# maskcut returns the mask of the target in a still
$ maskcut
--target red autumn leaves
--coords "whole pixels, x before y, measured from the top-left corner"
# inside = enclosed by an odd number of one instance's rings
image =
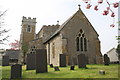
[[[98,10],[98,6],[96,5],[94,8],[94,10],[98,11],[96,10]]]
[[[116,8],[120,5],[119,4],[118,2],[114,3],[113,2],[113,7]]]
[[[109,6],[108,8],[107,6],[107,10],[104,10],[103,15],[105,15],[109,14],[109,10],[112,12],[111,17],[115,17],[115,13],[110,9],[110,4],[107,2]],[[117,3],[113,3],[113,7],[116,8],[119,6],[119,3],[115,2]]]
[[[110,9],[110,6],[113,5],[114,8],[116,8],[120,5],[119,4],[118,2],[113,3],[113,4],[111,4],[107,1],[108,6],[106,11],[105,9],[102,14],[104,15],[108,15],[110,10],[112,13],[111,12],[111,17],[115,17],[115,13]],[[103,0],[98,0],[98,5],[96,5],[94,6],[94,10],[96,11],[100,10],[98,8],[99,3],[100,4],[104,3],[103,2]],[[88,1],[85,1],[86,5],[87,3],[86,9],[90,9],[92,6],[89,2],[88,4]]]
[[[107,15],[109,12],[108,10],[104,10],[103,15]]]
[[[98,2],[99,4],[103,3],[103,0],[98,0]]]
[[[114,18],[115,17],[115,13],[112,11],[111,7],[116,8],[118,8],[119,4],[118,2],[113,3],[109,3],[108,0],[106,0],[106,2],[108,6],[108,7],[105,8],[107,9],[102,12],[102,15],[107,16],[108,14],[112,14],[110,16]],[[97,4],[98,2],[98,4],[94,6],[94,10],[97,11],[99,10],[98,6],[103,3],[103,0],[98,0]],[[92,7],[91,2],[90,0],[86,1],[87,0],[83,1],[87,4],[86,7],[86,9],[90,9]],[[110,25],[110,27],[114,27],[115,26],[114,23]]]
[[[112,11],[111,17],[115,17],[115,13],[113,12]]]
[[[18,40],[15,40],[15,42],[12,42],[8,45],[10,45],[11,49],[15,50],[19,49],[19,45],[20,45]]]
[[[91,4],[87,4],[87,5],[86,9],[90,9],[90,8],[92,5]]]

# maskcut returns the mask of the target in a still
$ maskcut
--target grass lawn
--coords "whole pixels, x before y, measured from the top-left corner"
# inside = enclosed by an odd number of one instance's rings
[[[54,71],[54,69],[49,67],[48,65],[48,72],[46,73],[40,73],[36,74],[35,70],[26,70],[26,66],[22,66],[22,78],[118,78],[118,65],[116,64],[110,64],[110,66],[98,65],[94,64],[96,65],[87,65],[87,68],[89,69],[79,68],[77,67],[79,66],[75,66],[75,70],[73,71],[74,70],[70,70],[70,66],[64,67],[60,67],[60,71]],[[3,66],[2,69],[2,78],[10,78],[10,66]],[[101,75],[99,74],[99,70],[105,70],[106,72],[106,74],[105,75]]]

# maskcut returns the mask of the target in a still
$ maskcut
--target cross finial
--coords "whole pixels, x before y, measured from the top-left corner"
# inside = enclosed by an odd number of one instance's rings
[[[80,4],[78,5],[79,7],[80,10],[80,6],[81,6]]]
[[[59,25],[59,19],[57,22],[57,25]]]

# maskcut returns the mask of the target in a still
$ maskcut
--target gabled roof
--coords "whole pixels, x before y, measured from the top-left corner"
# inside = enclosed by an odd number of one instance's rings
[[[51,39],[58,34],[59,34],[59,33],[64,27],[73,17],[76,13],[74,15],[69,18],[61,25],[60,26],[58,29],[59,30],[56,30],[54,34],[51,36],[45,41],[43,42],[45,43],[49,41]]]
[[[112,51],[117,49],[113,48],[111,49],[106,53],[108,54]]]
[[[75,15],[79,13],[83,13],[82,14],[84,17],[84,19],[85,17],[90,24],[92,26],[92,25],[89,21],[80,8],[79,9],[75,14],[74,14],[70,17],[60,26],[58,30],[56,30],[54,34],[47,39],[45,39],[47,40],[43,42],[44,44],[49,41],[53,38],[60,33],[60,32],[65,26],[65,24],[66,26],[68,22],[73,18],[74,18]],[[98,36],[99,36],[95,29],[92,27],[95,32]]]

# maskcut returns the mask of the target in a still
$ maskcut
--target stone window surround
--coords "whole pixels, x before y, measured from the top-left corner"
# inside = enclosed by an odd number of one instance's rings
[[[88,50],[88,48],[87,46],[89,45],[87,45],[88,41],[85,36],[85,34],[83,30],[81,28],[77,35],[76,40],[76,51],[83,51],[81,52],[86,51]],[[78,44],[79,44],[79,45],[78,46]]]
[[[27,25],[26,32],[27,32],[31,33],[32,31],[32,29],[30,25]]]

